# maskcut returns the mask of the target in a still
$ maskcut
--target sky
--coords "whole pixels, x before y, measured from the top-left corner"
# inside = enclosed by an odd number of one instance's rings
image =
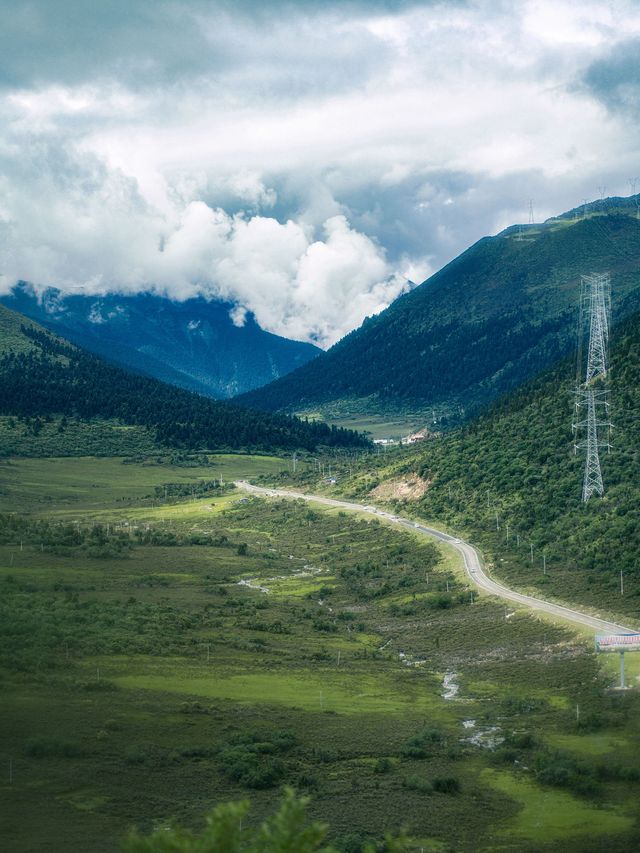
[[[0,0],[0,292],[6,292],[19,280],[76,293],[155,291],[180,300],[199,295],[232,303],[232,320],[240,326],[250,311],[265,330],[327,347],[483,236],[528,219],[531,199],[536,222],[602,195],[627,195],[640,185],[640,0],[602,2],[555,0],[453,2],[331,1],[103,0],[97,5],[81,0]]]

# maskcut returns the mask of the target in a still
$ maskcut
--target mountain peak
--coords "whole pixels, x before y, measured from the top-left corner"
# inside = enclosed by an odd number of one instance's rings
[[[579,208],[538,224],[511,226],[495,236],[482,238],[450,263],[309,364],[275,382],[240,398],[248,405],[277,410],[364,413],[417,412],[434,409],[442,421],[454,422],[518,385],[565,354],[573,346],[573,332],[580,291],[580,275],[607,269],[612,274],[614,315],[620,318],[640,308],[640,195],[624,199],[604,199],[583,211]]]
[[[29,283],[21,282],[1,302],[84,347],[117,363],[182,387],[216,398],[225,398],[247,391],[278,378],[314,358],[321,351],[311,344],[285,339],[262,330],[251,314],[230,303],[206,300],[198,297],[179,302],[152,293],[87,295],[81,294],[65,294],[53,287],[38,293]]]

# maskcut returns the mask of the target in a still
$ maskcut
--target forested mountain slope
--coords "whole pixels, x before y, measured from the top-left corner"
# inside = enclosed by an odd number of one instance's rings
[[[610,377],[611,389],[612,450],[600,450],[605,496],[581,503],[584,450],[574,453],[573,359],[568,358],[497,403],[464,428],[409,451],[374,458],[375,479],[371,479],[371,462],[360,463],[360,472],[341,484],[346,493],[362,496],[373,493],[375,499],[394,498],[393,483],[405,480],[409,474],[419,474],[427,488],[422,498],[405,504],[423,518],[445,522],[480,545],[500,578],[519,587],[534,587],[560,599],[584,603],[640,618],[640,360],[640,313],[613,327]]]
[[[440,271],[338,343],[326,353],[282,379],[241,397],[243,403],[271,410],[310,411],[322,406],[351,412],[435,409],[437,413],[453,422],[512,389],[561,357],[571,349],[582,274],[610,271],[612,281],[614,316],[619,319],[640,308],[640,220],[637,215],[639,195],[628,199],[607,199],[592,205],[588,211],[576,210],[540,225],[515,226],[494,237],[482,239]]]
[[[313,449],[320,444],[355,446],[367,444],[363,437],[355,433],[330,427],[323,423],[309,423],[283,415],[271,415],[208,399],[150,378],[131,373],[104,361],[63,340],[5,307],[0,305],[0,415],[13,416],[28,421],[36,435],[46,419],[61,416],[61,436],[67,419],[89,422],[110,419],[148,430],[159,445],[189,449],[291,449],[300,448]]]
[[[116,294],[101,296],[65,295],[52,287],[39,296],[28,284],[21,283],[0,300],[6,306],[25,315],[82,347],[124,367],[214,398],[227,398],[260,386],[282,376],[318,355],[322,351],[310,344],[286,339],[262,330],[249,313],[241,326],[235,325],[230,316],[233,305],[196,298],[179,302],[147,293],[127,296]]]

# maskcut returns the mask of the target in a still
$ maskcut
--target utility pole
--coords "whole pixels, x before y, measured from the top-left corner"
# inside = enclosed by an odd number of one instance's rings
[[[534,219],[533,200],[531,198],[529,201],[529,224],[534,224],[535,220]]]
[[[624,594],[624,584],[623,575],[623,571],[621,568],[620,573],[620,593],[622,597]]]

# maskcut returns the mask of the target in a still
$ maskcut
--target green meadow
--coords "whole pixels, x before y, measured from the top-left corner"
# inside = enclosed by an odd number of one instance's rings
[[[412,411],[396,415],[378,414],[374,412],[353,414],[348,411],[350,405],[346,405],[347,412],[333,408],[316,411],[298,411],[299,416],[322,420],[330,424],[360,432],[365,432],[373,439],[390,439],[398,440],[405,436],[423,428],[430,420],[431,412]]]
[[[374,519],[290,501],[251,498],[230,485],[237,478],[277,477],[289,462],[275,457],[201,456],[145,457],[137,460],[90,458],[4,460],[0,465],[0,687],[2,695],[0,738],[0,836],[11,851],[115,851],[131,826],[148,833],[175,820],[197,830],[214,802],[251,798],[253,822],[272,812],[284,783],[311,797],[310,816],[330,824],[329,840],[346,853],[354,853],[389,830],[406,830],[413,851],[627,851],[634,848],[640,798],[640,717],[637,691],[611,692],[616,676],[613,657],[596,657],[589,639],[483,596],[472,596],[451,552]],[[636,680],[636,663],[629,660],[629,680]]]

